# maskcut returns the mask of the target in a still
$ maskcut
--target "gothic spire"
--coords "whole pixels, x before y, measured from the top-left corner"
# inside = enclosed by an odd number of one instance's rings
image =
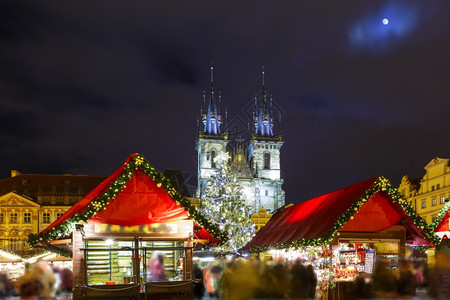
[[[255,111],[256,113],[254,117],[255,131],[256,135],[266,137],[273,137],[273,120],[270,115],[269,111],[269,107],[272,103],[269,103],[270,98],[267,93],[265,86],[265,76],[264,65],[262,68],[262,92],[259,98],[257,97],[255,100]]]
[[[222,117],[218,112],[218,108],[215,102],[214,80],[213,73],[214,71],[213,62],[211,62],[210,71],[210,92],[209,99],[208,108],[205,114],[202,114],[203,132],[208,135],[217,135],[221,134]]]

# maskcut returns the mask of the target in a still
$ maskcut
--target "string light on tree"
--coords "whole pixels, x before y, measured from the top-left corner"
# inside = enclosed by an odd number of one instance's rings
[[[235,252],[244,245],[254,236],[255,230],[254,224],[250,219],[251,213],[251,209],[241,197],[242,192],[242,188],[237,182],[230,169],[226,164],[226,158],[221,163],[215,175],[214,174],[208,182],[201,197],[201,204],[199,208],[200,212],[209,217],[213,224],[216,224],[219,228],[228,233],[228,239],[221,245],[214,250]]]

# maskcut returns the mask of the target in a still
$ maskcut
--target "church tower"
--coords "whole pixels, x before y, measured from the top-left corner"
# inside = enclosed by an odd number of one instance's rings
[[[217,164],[227,156],[226,148],[228,143],[228,136],[227,132],[223,130],[224,125],[223,122],[224,121],[220,113],[218,103],[216,103],[216,97],[214,87],[213,75],[214,71],[213,65],[211,62],[210,73],[210,87],[208,103],[206,112],[201,111],[201,120],[202,122],[198,131],[198,136],[196,144],[196,148],[198,156],[198,186],[196,194],[200,198],[203,189],[210,178],[217,171]],[[206,105],[206,96],[204,92],[203,101]],[[219,101],[220,104],[220,97],[218,97]]]
[[[267,93],[265,86],[265,73],[263,67],[262,74],[262,92],[255,97],[255,111],[253,116],[254,130],[252,134],[248,149],[248,155],[250,163],[254,176],[253,182],[254,196],[253,205],[257,211],[262,207],[272,212],[285,205],[285,194],[282,187],[284,181],[281,177],[280,152],[283,142],[282,135],[274,135],[274,115],[281,118],[281,114],[272,108],[272,99]]]

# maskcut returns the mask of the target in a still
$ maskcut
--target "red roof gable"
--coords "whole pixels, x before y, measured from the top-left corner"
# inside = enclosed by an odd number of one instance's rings
[[[450,201],[447,201],[443,208],[440,211],[430,226],[436,232],[441,232],[450,231],[449,225],[450,219]]]
[[[179,194],[172,186],[169,180],[160,172],[154,168],[140,155],[132,154],[122,166],[54,222],[35,237],[30,237],[31,244],[38,242],[45,243],[53,239],[57,239],[73,231],[75,223],[90,221],[102,223],[126,226],[140,225],[188,219],[192,220],[201,227],[195,233],[199,238],[217,241],[225,236],[216,226],[207,221],[188,200]]]
[[[338,190],[283,209],[274,215],[268,222],[243,249],[249,249],[255,247],[263,247],[274,246],[280,248],[292,246],[317,245],[330,242],[338,231],[364,231],[379,232],[396,224],[403,219],[415,243],[430,244],[425,238],[423,230],[427,231],[425,235],[432,241],[434,236],[429,231],[424,220],[415,214],[414,210],[404,201],[395,189],[391,187],[387,179],[379,176]]]

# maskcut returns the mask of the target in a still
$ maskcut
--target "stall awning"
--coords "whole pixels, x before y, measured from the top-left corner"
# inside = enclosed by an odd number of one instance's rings
[[[204,216],[197,212],[196,208],[172,186],[171,182],[164,175],[149,164],[142,155],[134,154],[129,156],[125,163],[116,171],[54,222],[35,237],[30,237],[30,242],[45,244],[52,240],[63,237],[73,231],[76,223],[93,222],[125,226],[133,226],[190,219],[195,222],[194,236],[199,236],[203,239],[207,239],[211,242],[215,243],[226,236],[218,227],[208,221]]]
[[[270,247],[282,248],[329,243],[339,231],[379,232],[397,224],[402,224],[406,227],[409,241],[413,244],[428,245],[434,240],[434,236],[427,226],[425,221],[414,212],[413,208],[404,201],[396,189],[392,187],[387,179],[380,176],[338,190],[283,209],[274,215],[269,221],[242,250],[260,251]]]

